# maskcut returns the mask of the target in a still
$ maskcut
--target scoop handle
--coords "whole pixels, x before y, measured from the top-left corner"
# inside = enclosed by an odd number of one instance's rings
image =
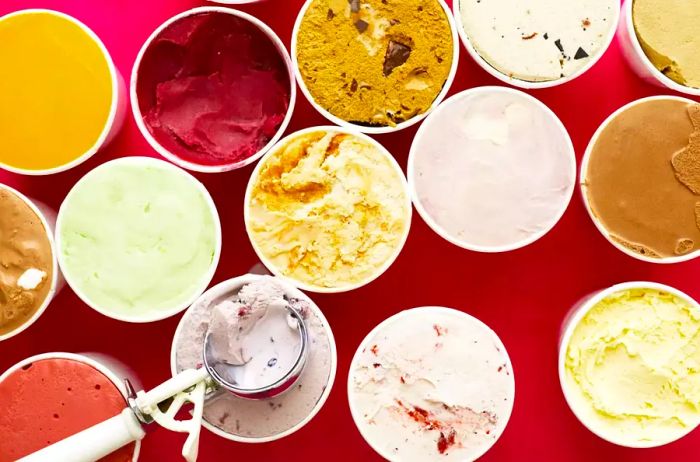
[[[19,460],[19,462],[55,462],[60,461],[83,462],[94,462],[124,446],[141,439],[145,436],[145,432],[131,409],[124,409],[120,414],[29,455]]]

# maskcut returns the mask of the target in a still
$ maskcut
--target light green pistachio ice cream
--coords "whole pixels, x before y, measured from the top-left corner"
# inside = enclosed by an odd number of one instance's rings
[[[103,165],[88,173],[71,191],[60,210],[57,235],[62,270],[71,287],[96,309],[110,316],[135,322],[161,319],[183,309],[207,287],[218,260],[220,241],[219,219],[210,197],[202,185],[187,173],[163,161],[138,157],[120,159]]]

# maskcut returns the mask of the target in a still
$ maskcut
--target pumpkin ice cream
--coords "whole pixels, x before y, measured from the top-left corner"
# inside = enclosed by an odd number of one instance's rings
[[[452,67],[454,39],[446,11],[437,0],[406,0],[389,2],[384,0],[312,0],[303,14],[296,39],[295,55],[304,84],[316,103],[338,118],[362,126],[394,126],[428,111],[442,90]]]
[[[255,249],[272,271],[306,285],[309,290],[348,290],[368,282],[380,274],[392,262],[405,240],[410,224],[411,211],[405,178],[392,158],[367,139],[340,131],[320,129],[291,136],[263,160],[252,177],[248,189],[245,219],[248,232]]]

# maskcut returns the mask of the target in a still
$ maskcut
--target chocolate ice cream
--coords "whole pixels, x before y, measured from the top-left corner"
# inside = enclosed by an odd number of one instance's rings
[[[50,293],[53,279],[53,253],[47,230],[38,214],[19,196],[12,191],[0,186],[0,335],[6,334],[20,327],[32,317],[42,305]]]
[[[622,110],[602,130],[591,148],[589,161],[584,174],[583,190],[588,200],[592,214],[614,242],[643,256],[655,258],[677,257],[697,251],[700,247],[700,105],[679,98],[663,97],[639,101]]]

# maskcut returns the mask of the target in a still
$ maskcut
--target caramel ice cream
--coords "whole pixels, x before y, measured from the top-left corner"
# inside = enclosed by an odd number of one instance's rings
[[[655,258],[677,257],[697,251],[700,247],[700,105],[679,98],[664,97],[644,100],[634,103],[615,115],[599,133],[591,146],[587,169],[584,165],[583,191],[588,201],[592,214],[614,242],[643,256]]]
[[[698,33],[698,25],[700,21],[700,3],[696,1],[680,0],[634,0],[632,11],[633,23],[636,34],[644,52],[655,67],[668,77],[680,84],[695,88],[700,88],[700,62],[697,58],[700,53],[700,37]]]
[[[427,111],[441,92],[452,67],[454,40],[446,12],[437,0],[407,0],[388,2],[384,0],[313,0],[303,14],[296,39],[296,58],[303,81],[315,102],[332,114],[348,122],[368,126],[394,126]]]
[[[411,211],[405,178],[393,159],[368,139],[339,131],[319,129],[293,135],[261,161],[249,184],[245,214],[246,226],[254,247],[263,260],[275,272],[304,284],[311,289],[348,289],[365,283],[377,276],[391,263],[404,243],[410,224]]]
[[[53,252],[47,231],[41,219],[25,200],[10,190],[0,186],[0,335],[8,334],[30,320],[43,304],[51,291],[53,276]]]

